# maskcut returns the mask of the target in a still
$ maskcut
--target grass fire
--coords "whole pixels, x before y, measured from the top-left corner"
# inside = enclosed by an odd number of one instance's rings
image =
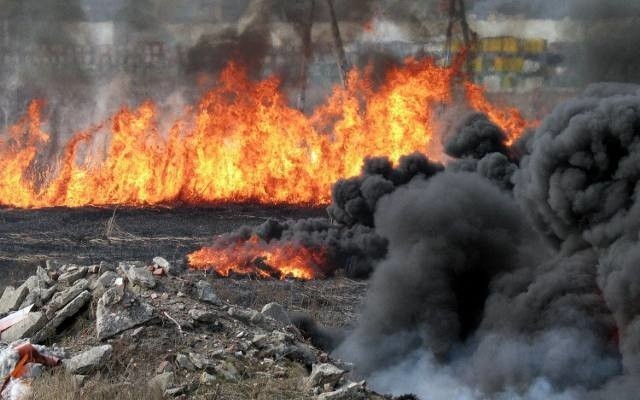
[[[640,92],[640,54],[637,50],[640,10],[628,1],[374,0],[189,0],[181,2],[161,0],[8,1],[0,9],[0,343],[1,399],[168,399],[577,400],[637,399],[640,379]]]

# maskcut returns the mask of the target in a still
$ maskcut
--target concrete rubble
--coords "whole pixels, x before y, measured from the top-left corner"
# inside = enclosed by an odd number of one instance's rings
[[[33,276],[15,287],[6,287],[0,299],[0,317],[11,316],[0,328],[0,342],[9,343],[22,339],[34,344],[62,343],[64,347],[60,352],[64,369],[78,387],[89,384],[96,377],[119,366],[136,365],[142,362],[133,353],[146,355],[155,351],[159,359],[145,369],[151,373],[145,380],[150,390],[158,390],[167,398],[178,396],[189,398],[195,393],[209,393],[221,384],[239,384],[245,380],[260,377],[271,380],[288,378],[296,371],[305,371],[302,376],[296,375],[295,388],[305,394],[300,398],[314,398],[327,400],[368,398],[383,399],[369,391],[364,384],[349,381],[349,373],[338,360],[334,361],[307,342],[292,324],[286,309],[276,302],[270,302],[257,310],[222,301],[216,294],[211,284],[200,274],[184,272],[180,263],[156,256],[151,262],[125,261],[117,263],[101,262],[86,266],[66,264],[47,259],[46,267],[38,267]],[[47,374],[50,367],[35,366],[34,375]]]

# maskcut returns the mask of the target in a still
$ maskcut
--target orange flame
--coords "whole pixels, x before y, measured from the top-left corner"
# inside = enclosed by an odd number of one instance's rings
[[[472,108],[487,115],[492,121],[503,129],[507,135],[507,145],[510,145],[528,129],[536,126],[538,121],[529,121],[524,118],[518,109],[511,107],[499,108],[489,102],[486,98],[483,87],[477,84],[470,82],[465,82],[465,92],[467,100]]]
[[[198,204],[235,201],[254,201],[266,203],[325,204],[329,202],[331,186],[339,177],[358,175],[363,157],[387,155],[394,163],[402,155],[420,151],[438,159],[441,155],[440,144],[435,140],[438,105],[450,103],[455,69],[437,66],[432,60],[406,60],[405,65],[390,70],[383,84],[375,89],[367,71],[351,70],[346,88],[336,87],[329,99],[310,116],[290,107],[279,89],[279,81],[275,76],[256,82],[250,81],[244,69],[233,63],[223,70],[216,86],[174,123],[168,132],[160,132],[155,104],[146,102],[134,110],[124,108],[113,117],[91,129],[71,135],[55,163],[43,158],[49,138],[42,130],[42,102],[32,102],[26,116],[10,128],[6,139],[0,139],[0,205],[21,208],[37,208],[57,206],[116,205],[138,206],[179,203]],[[514,138],[521,133],[523,124],[516,110],[500,111],[472,96],[470,100],[474,108],[486,112]]]
[[[248,241],[239,241],[229,246],[222,248],[206,247],[192,253],[187,256],[190,267],[196,269],[214,269],[219,275],[227,277],[232,274],[241,275],[256,275],[263,278],[273,277],[281,279],[292,278],[307,280],[323,277],[322,267],[326,268],[327,258],[324,249],[311,249],[297,243],[280,243],[276,242],[268,243],[253,235]]]

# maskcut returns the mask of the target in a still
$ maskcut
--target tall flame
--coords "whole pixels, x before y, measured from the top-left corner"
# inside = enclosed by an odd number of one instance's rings
[[[134,206],[178,203],[198,204],[231,201],[254,201],[267,203],[324,204],[329,202],[331,184],[340,177],[357,175],[364,157],[385,155],[395,162],[402,155],[417,151],[426,152],[434,158],[440,157],[440,146],[434,141],[439,106],[450,102],[455,69],[437,66],[432,60],[406,60],[405,65],[390,70],[383,84],[374,88],[368,71],[351,70],[345,88],[337,87],[327,101],[309,116],[289,106],[279,87],[279,81],[275,76],[256,82],[249,79],[244,69],[233,63],[223,70],[215,87],[206,94],[165,132],[160,131],[156,106],[150,101],[133,110],[124,108],[111,118],[88,130],[71,135],[55,162],[42,158],[43,150],[47,149],[49,137],[42,129],[42,102],[32,102],[25,117],[12,126],[4,139],[0,139],[0,205],[23,208],[120,204]],[[477,99],[477,90],[469,83],[473,95],[469,99],[472,107],[485,112],[508,132],[511,138],[517,137],[526,123],[516,110],[503,111]],[[97,151],[101,142],[107,151]]]

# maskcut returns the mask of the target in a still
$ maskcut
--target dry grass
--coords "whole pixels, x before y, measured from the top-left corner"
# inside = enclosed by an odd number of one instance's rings
[[[35,380],[32,385],[34,400],[137,400],[141,399],[158,400],[162,399],[162,393],[158,390],[150,389],[145,382],[140,382],[133,384],[123,384],[114,379],[109,379],[99,375],[89,380],[85,386],[81,387],[75,382],[73,377],[59,370],[53,372]]]
[[[353,280],[342,277],[335,277],[330,279],[304,282],[298,281],[261,280],[245,279],[210,279],[215,292],[220,298],[239,305],[259,310],[266,304],[272,302],[278,302],[290,311],[303,311],[308,313],[319,323],[326,326],[341,327],[352,323],[358,314],[367,286],[366,282]]]

